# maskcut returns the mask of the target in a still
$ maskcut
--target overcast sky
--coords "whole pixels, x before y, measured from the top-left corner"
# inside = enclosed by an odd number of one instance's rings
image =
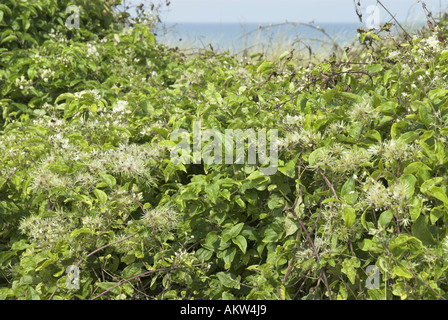
[[[291,22],[355,22],[359,21],[354,9],[355,5],[353,0],[172,0],[169,9],[162,16],[164,22],[217,22],[224,23],[228,22],[241,23],[257,22],[270,23],[290,21]],[[401,21],[416,16],[424,17],[421,5],[417,0],[382,0],[383,4]],[[448,0],[426,0],[427,7],[435,12],[439,11],[440,6],[445,10],[448,6]],[[376,4],[376,0],[360,0],[362,8],[366,9],[369,5]],[[138,4],[149,0],[123,0],[128,4]],[[381,9],[382,24],[390,18],[386,12]]]

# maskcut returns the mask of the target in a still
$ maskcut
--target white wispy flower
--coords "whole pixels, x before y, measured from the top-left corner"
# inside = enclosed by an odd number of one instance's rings
[[[99,53],[96,46],[90,43],[88,43],[87,46],[87,57],[94,58],[95,58],[99,57]]]
[[[151,228],[156,231],[168,231],[174,229],[179,221],[180,217],[178,213],[170,208],[164,207],[161,207],[149,210],[146,210],[144,214],[141,219],[144,225]]]
[[[357,103],[352,106],[348,113],[349,118],[354,121],[367,122],[371,121],[377,118],[378,116],[378,112],[374,109],[369,101],[365,99],[363,102]]]
[[[368,205],[374,207],[375,209],[388,208],[391,204],[390,199],[390,195],[388,191],[385,186],[379,182],[375,181],[373,182],[369,182],[365,187],[366,191],[365,198]]]
[[[119,100],[113,105],[113,109],[112,112],[116,114],[124,114],[132,112],[126,108],[128,108],[128,103],[127,101]]]
[[[432,35],[423,41],[432,49],[435,50],[437,50],[441,48],[441,44],[439,40],[438,39],[437,35],[433,35],[435,34]]]

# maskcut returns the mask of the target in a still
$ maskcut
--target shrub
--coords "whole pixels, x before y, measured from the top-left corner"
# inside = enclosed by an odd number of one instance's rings
[[[387,41],[384,30],[360,31],[361,54],[345,53],[311,65],[301,65],[290,52],[270,61],[258,55],[245,58],[209,51],[190,56],[157,43],[148,24],[114,25],[114,19],[91,9],[80,31],[65,31],[63,25],[66,2],[41,1],[26,6],[24,1],[8,1],[8,7],[0,6],[3,41],[8,29],[15,32],[0,48],[0,101],[3,119],[0,135],[0,293],[2,299],[210,299],[446,299],[448,287],[445,275],[448,264],[446,169],[447,104],[446,75],[448,52],[442,42],[446,40],[445,22],[411,39],[397,37]],[[278,170],[273,175],[263,175],[261,164],[236,164],[178,163],[171,160],[170,150],[176,143],[169,134],[180,128],[192,133],[193,122],[200,121],[202,129],[231,130],[278,129]],[[369,287],[368,266],[376,266],[383,276],[379,287]],[[74,282],[70,270],[79,270],[79,288]],[[31,24],[26,23],[34,12],[44,12]],[[97,1],[90,5],[111,8],[112,3]],[[60,33],[48,35],[52,28]],[[23,11],[10,9],[25,6]]]

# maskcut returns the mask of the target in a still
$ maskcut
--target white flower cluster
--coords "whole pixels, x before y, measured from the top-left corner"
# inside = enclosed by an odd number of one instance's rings
[[[301,127],[303,123],[304,119],[303,115],[294,115],[286,114],[288,115],[284,116],[283,121],[282,121],[285,126],[295,128]]]
[[[169,231],[175,228],[180,219],[179,213],[168,207],[160,207],[150,210],[146,210],[144,214],[141,219],[141,220],[146,227],[149,227],[155,231]]]
[[[390,52],[389,53],[389,58],[394,59],[399,58],[402,54],[399,50],[395,50]]]
[[[297,145],[301,145],[308,148],[313,148],[321,144],[322,140],[323,140],[321,132],[315,132],[301,128],[299,131],[291,131],[287,132],[284,138],[278,139],[278,145],[280,149],[284,148],[286,149],[291,147],[295,147]]]
[[[39,248],[48,249],[53,248],[57,243],[65,238],[73,230],[74,226],[68,217],[68,214],[60,210],[47,217],[41,217],[36,215],[32,215],[22,219],[19,225],[19,230],[33,239],[33,242],[37,244]]]
[[[114,45],[116,45],[120,43],[120,38],[118,34],[116,33],[115,32],[113,41]]]
[[[402,73],[407,76],[411,75],[412,73],[411,67],[405,62],[404,61],[401,65],[402,69]]]
[[[96,215],[92,216],[89,215],[89,216],[82,217],[82,222],[83,226],[90,229],[95,231],[100,230],[107,226],[107,222],[105,218],[104,217],[100,215]]]
[[[113,105],[112,110],[113,113],[118,115],[122,115],[131,113],[131,112],[128,108],[128,102],[126,101],[119,100]]]
[[[343,121],[335,121],[337,122],[333,122],[327,127],[326,132],[329,136],[334,137],[338,134],[339,134],[343,133],[347,131],[347,124]]]
[[[100,55],[97,48],[94,44],[90,43],[87,43],[86,47],[86,54],[88,58],[98,58]]]
[[[358,103],[354,104],[348,113],[349,118],[354,121],[358,121],[362,123],[366,124],[378,118],[378,112],[374,109],[369,101],[365,100],[365,101]]]
[[[59,70],[62,66],[66,68],[70,66],[71,62],[70,61],[68,52],[62,52],[58,55],[54,55],[49,49],[45,47],[41,47],[39,50],[34,53],[33,58],[36,65],[40,66],[38,73],[41,79],[45,82],[50,81],[56,74],[55,70]],[[48,57],[51,56],[51,59]]]
[[[40,75],[41,79],[45,82],[48,82],[50,79],[54,77],[55,73],[54,71],[49,68],[43,68],[42,70],[41,68]]]
[[[67,151],[69,147],[69,139],[62,137],[64,136],[60,133],[57,133],[57,134],[49,136],[49,140],[54,146],[54,147],[59,149],[62,151]]]
[[[341,144],[335,144],[330,147],[322,149],[322,151],[317,157],[312,167],[317,168],[337,174],[350,174],[354,172],[362,165],[370,161],[372,154],[367,150],[363,148],[359,148],[355,147],[348,148]]]
[[[67,39],[61,32],[57,31],[52,28],[48,34],[50,38],[54,40],[63,44],[67,43],[68,40]]]
[[[37,126],[49,129],[56,134],[59,134],[65,131],[67,126],[67,121],[61,119],[45,117],[41,117],[39,118],[34,120],[34,124]],[[48,105],[46,106],[41,107],[46,110],[50,110],[52,108]]]
[[[0,135],[0,159],[7,160],[5,159],[11,160],[17,157],[19,153],[19,151],[16,147],[20,140],[18,136],[16,135]],[[0,167],[1,171],[2,167]]]
[[[391,205],[390,193],[383,184],[372,179],[364,185],[365,196],[365,200],[367,205],[373,207],[376,211],[380,210],[384,210]]]
[[[45,167],[40,167],[33,173],[32,188],[36,191],[46,191],[50,190],[54,188],[66,188],[72,185],[72,181],[67,177],[53,172]]]
[[[164,128],[164,125],[162,121],[159,120],[147,127],[142,128],[140,132],[141,135],[146,136],[151,135],[153,132],[155,128]]]
[[[310,248],[305,248],[307,249],[299,250],[297,251],[296,256],[298,260],[299,263],[302,263],[314,258],[315,258],[315,254],[313,250]]]
[[[394,183],[388,187],[384,186],[381,182],[377,181],[370,177],[364,184],[363,188],[365,204],[375,209],[375,211],[391,209],[398,209],[398,213],[405,213],[409,207],[409,201],[411,186],[406,180]]]
[[[77,98],[82,98],[83,95],[88,94],[92,95],[95,100],[97,100],[101,99],[101,95],[99,94],[99,90],[95,89],[90,89],[92,90],[84,90],[77,92],[74,93],[74,96]]]
[[[135,58],[135,54],[131,49],[126,49],[124,55],[118,55],[112,58],[111,64],[115,66],[115,75],[128,78],[133,83],[131,84],[136,85],[136,79],[140,79],[143,78],[137,75],[135,62],[133,62]]]
[[[155,149],[151,149],[144,145],[139,145],[133,144],[129,145],[121,144],[118,148],[99,152],[89,164],[89,169],[93,172],[103,172],[107,168],[110,173],[117,175],[121,175],[127,177],[145,177],[150,180],[150,170],[147,165],[152,157],[158,156],[154,152],[158,151]]]
[[[196,84],[200,85],[203,81],[205,73],[205,71],[201,69],[199,70],[190,68],[184,72],[176,82],[175,87],[179,84],[185,84],[189,85]]]
[[[380,145],[370,146],[369,151],[374,155],[382,155],[386,160],[390,161],[397,160],[401,161],[413,159],[417,159],[421,153],[421,146],[414,144],[408,144],[400,140],[390,139],[392,140],[385,141]]]
[[[134,210],[138,207],[138,203],[135,201],[141,202],[143,198],[143,197],[142,193],[129,192],[123,189],[119,188],[120,189],[115,189],[110,193],[109,197],[111,202],[115,202],[115,205],[119,207],[118,208],[124,212],[129,212]]]
[[[438,36],[437,34],[433,34],[427,38],[422,40],[421,42],[422,44],[427,46],[433,50],[435,51],[439,51],[443,49],[444,47],[440,41],[438,40]]]
[[[185,264],[190,264],[197,259],[194,251],[192,252],[188,252],[184,249],[181,248],[174,252],[174,256],[173,263],[178,264],[182,264],[187,263]]]
[[[23,92],[28,93],[34,88],[32,84],[32,80],[27,80],[23,75],[19,78],[16,78],[15,80],[15,84],[18,89],[25,91]]]

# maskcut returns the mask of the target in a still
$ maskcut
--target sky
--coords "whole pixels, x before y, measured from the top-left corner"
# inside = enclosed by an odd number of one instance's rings
[[[313,22],[359,22],[355,9],[354,0],[171,0],[170,7],[162,12],[161,17],[164,22],[204,22],[227,23],[261,23],[300,22],[304,23]],[[419,17],[420,19],[424,18],[422,7],[418,0],[383,0],[381,1],[400,22]],[[448,0],[425,0],[427,7],[434,13],[438,12],[439,8],[448,9]],[[368,6],[376,4],[377,0],[359,0],[361,4],[361,9],[366,19],[366,10]],[[380,14],[381,24],[389,21],[390,15],[380,7]],[[128,5],[133,5],[150,2],[148,0],[122,0]]]

